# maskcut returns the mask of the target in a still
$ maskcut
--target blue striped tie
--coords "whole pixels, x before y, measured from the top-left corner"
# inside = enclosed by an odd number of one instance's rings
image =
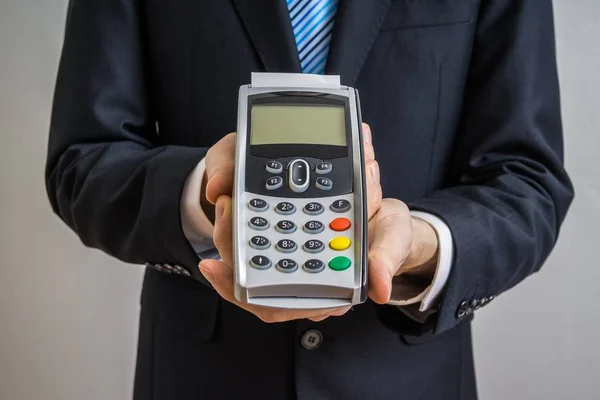
[[[286,0],[289,12],[299,56],[302,72],[316,74],[323,74],[325,70],[327,58],[335,16],[337,9],[338,0]]]

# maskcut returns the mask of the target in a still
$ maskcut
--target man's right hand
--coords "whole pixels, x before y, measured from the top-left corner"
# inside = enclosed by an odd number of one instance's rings
[[[205,174],[203,178],[204,183],[202,187],[200,202],[203,210],[210,220],[214,222],[215,205],[219,196],[223,195],[227,195],[231,196],[233,187],[235,161],[236,141],[236,133],[230,133],[224,137],[209,149],[205,157]]]

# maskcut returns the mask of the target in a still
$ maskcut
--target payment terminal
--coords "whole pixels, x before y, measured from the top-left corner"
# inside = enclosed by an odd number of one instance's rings
[[[276,73],[254,73],[250,84],[240,87],[239,94],[236,161],[233,196],[234,235],[233,239],[235,296],[240,302],[279,308],[312,309],[346,306],[365,302],[367,295],[367,212],[361,118],[358,94],[355,89],[341,85],[338,76]]]

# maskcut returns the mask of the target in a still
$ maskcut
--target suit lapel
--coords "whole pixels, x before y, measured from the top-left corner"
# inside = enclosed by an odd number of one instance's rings
[[[340,0],[332,37],[326,70],[326,74],[340,75],[343,84],[353,86],[356,80],[383,21],[391,0]]]
[[[233,0],[234,3],[266,71],[271,72],[291,72],[300,73],[301,69],[293,33],[285,0]]]

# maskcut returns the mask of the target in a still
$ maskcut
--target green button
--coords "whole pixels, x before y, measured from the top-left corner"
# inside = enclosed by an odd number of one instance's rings
[[[351,260],[348,258],[343,256],[339,256],[330,260],[328,266],[332,269],[336,271],[341,271],[345,270],[349,268],[351,264]]]

